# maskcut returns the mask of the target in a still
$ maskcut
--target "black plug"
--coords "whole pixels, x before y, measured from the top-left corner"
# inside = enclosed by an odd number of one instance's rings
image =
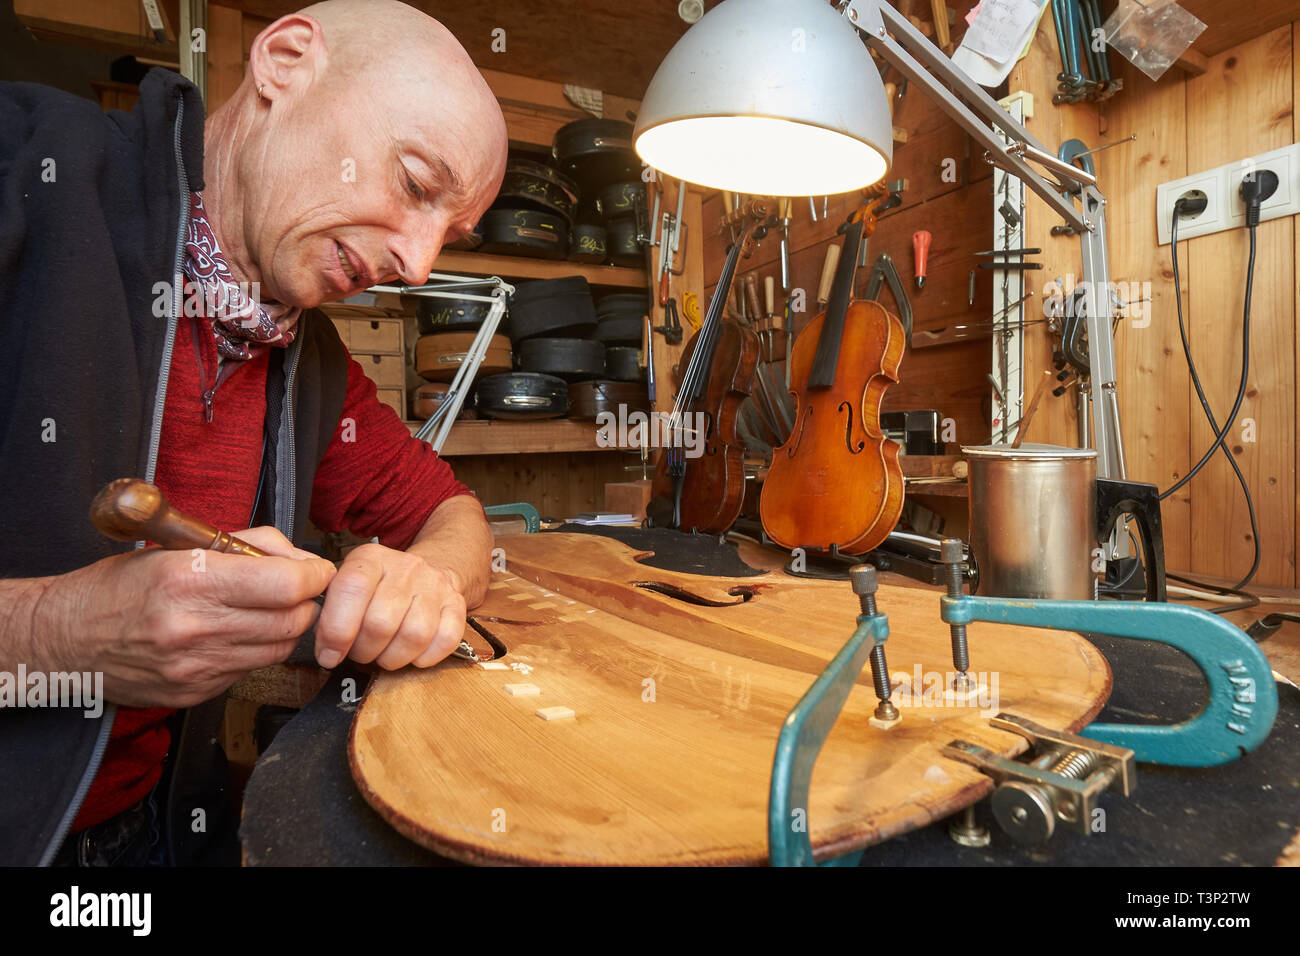
[[[1203,194],[1194,197],[1189,196],[1178,199],[1174,207],[1174,214],[1180,218],[1194,216],[1204,212],[1208,204],[1208,199]]]
[[[1261,204],[1275,193],[1279,184],[1278,175],[1269,168],[1248,172],[1239,187],[1239,193],[1246,206],[1246,225],[1252,228],[1259,225]]]

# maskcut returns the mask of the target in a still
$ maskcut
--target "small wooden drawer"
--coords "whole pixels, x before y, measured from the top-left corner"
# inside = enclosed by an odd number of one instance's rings
[[[346,320],[350,326],[348,337],[345,341],[351,351],[367,353],[401,354],[403,347],[403,327],[401,319],[391,318],[377,318],[373,319],[353,318]]]
[[[406,382],[404,357],[399,354],[370,354],[354,352],[352,356],[361,366],[367,376],[372,379],[380,389],[387,388],[394,388],[404,392]]]
[[[377,389],[377,396],[380,402],[389,406],[395,411],[399,418],[405,420],[405,394],[403,389],[382,387]]]

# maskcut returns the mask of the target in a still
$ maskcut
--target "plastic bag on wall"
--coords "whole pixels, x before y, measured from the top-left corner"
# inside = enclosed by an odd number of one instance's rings
[[[1173,63],[1178,59],[1206,28],[1204,23],[1172,0],[1122,0],[1102,27],[1108,44],[1153,80],[1158,80]]]

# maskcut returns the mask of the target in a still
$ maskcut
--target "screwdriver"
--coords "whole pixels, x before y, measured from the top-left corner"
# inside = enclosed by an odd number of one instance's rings
[[[918,290],[924,287],[926,279],[927,261],[932,237],[930,232],[925,230],[915,231],[912,238],[915,262],[915,283]]]
[[[130,542],[140,540],[152,541],[167,550],[212,550],[255,557],[268,556],[265,552],[242,540],[172,506],[157,486],[139,479],[121,477],[105,485],[91,502],[90,517],[95,527],[104,535],[114,540]],[[472,646],[462,640],[451,655],[474,662],[480,661]],[[324,594],[312,598],[316,603],[323,606]]]

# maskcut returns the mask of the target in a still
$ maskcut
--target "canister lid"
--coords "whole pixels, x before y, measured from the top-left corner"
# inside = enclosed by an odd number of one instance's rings
[[[1009,460],[1035,460],[1039,461],[1085,459],[1094,459],[1098,456],[1095,449],[1065,447],[1045,444],[1026,443],[1017,448],[1008,444],[977,446],[961,446],[962,454],[969,458]]]

